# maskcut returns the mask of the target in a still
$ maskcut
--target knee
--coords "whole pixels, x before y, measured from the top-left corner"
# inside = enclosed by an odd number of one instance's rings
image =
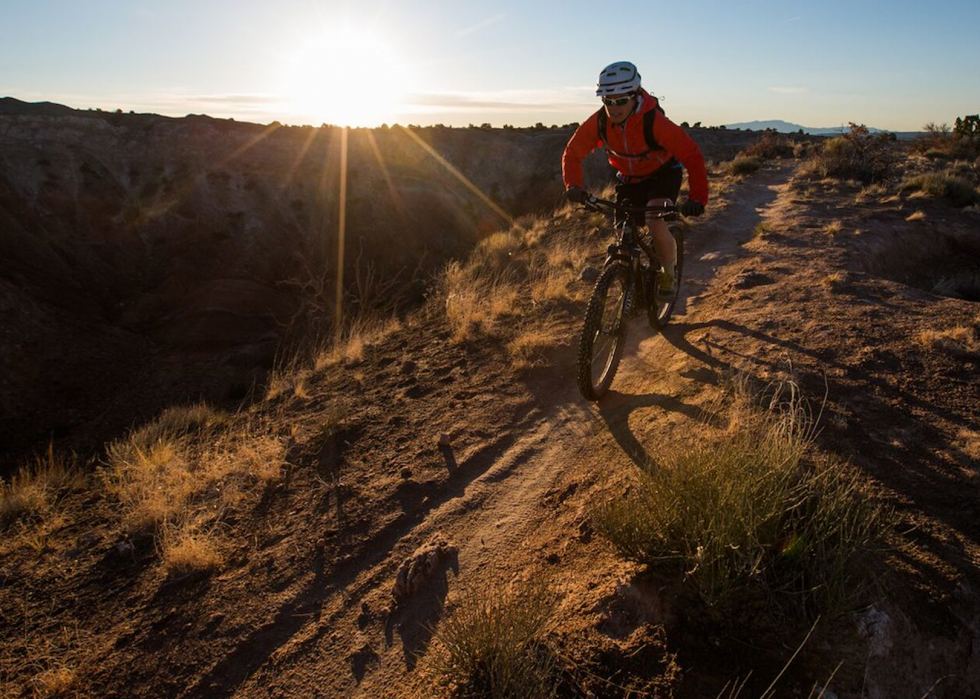
[[[646,214],[646,223],[652,234],[657,235],[666,232],[668,228],[666,223],[663,218],[658,217],[654,214]]]

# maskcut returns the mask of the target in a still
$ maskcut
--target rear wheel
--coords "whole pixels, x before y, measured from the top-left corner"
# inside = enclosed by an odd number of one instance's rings
[[[675,268],[674,291],[670,299],[662,300],[657,294],[648,308],[648,321],[652,328],[663,328],[669,322],[678,298],[682,278],[684,255],[684,242],[682,230],[671,228],[671,234],[675,240],[677,259]],[[661,272],[657,271],[655,288],[659,289],[660,276]]]
[[[621,264],[614,264],[605,268],[597,280],[587,307],[579,348],[577,367],[578,381],[582,395],[588,400],[597,400],[606,393],[618,367],[625,343],[626,323],[632,302],[632,295],[627,268]]]

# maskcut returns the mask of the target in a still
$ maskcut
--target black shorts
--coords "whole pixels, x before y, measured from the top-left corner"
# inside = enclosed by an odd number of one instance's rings
[[[676,204],[682,181],[683,171],[681,165],[672,159],[647,178],[635,182],[621,183],[616,186],[617,203],[623,203],[629,201],[634,206],[644,207],[651,199],[658,199],[667,198]]]

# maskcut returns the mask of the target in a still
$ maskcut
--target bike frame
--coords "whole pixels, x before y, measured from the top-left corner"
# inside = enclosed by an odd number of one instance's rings
[[[628,268],[631,282],[635,292],[639,293],[645,305],[650,302],[640,282],[641,249],[647,256],[651,265],[656,266],[659,262],[657,255],[643,240],[637,232],[643,223],[638,223],[638,218],[641,222],[647,213],[656,213],[660,219],[676,212],[678,208],[672,203],[663,205],[643,207],[633,207],[594,197],[589,197],[584,204],[587,209],[608,214],[623,214],[622,219],[614,223],[616,234],[616,241],[608,246],[606,258],[603,267],[620,262]]]

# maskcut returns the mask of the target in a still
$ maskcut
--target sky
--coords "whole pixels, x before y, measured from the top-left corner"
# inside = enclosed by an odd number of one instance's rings
[[[951,123],[958,116],[980,112],[980,1],[968,0],[935,3],[867,0],[807,2],[621,1],[615,3],[517,0],[471,3],[454,0],[153,0],[4,0],[0,7],[0,95],[31,101],[53,101],[73,107],[160,113],[173,116],[195,113],[262,123],[376,125],[383,123],[529,125],[580,122],[599,106],[593,90],[599,71],[610,62],[629,59],[638,66],[645,88],[659,97],[670,119],[714,125],[777,118],[811,127],[832,127],[854,122],[897,131],[916,131],[927,123]]]

